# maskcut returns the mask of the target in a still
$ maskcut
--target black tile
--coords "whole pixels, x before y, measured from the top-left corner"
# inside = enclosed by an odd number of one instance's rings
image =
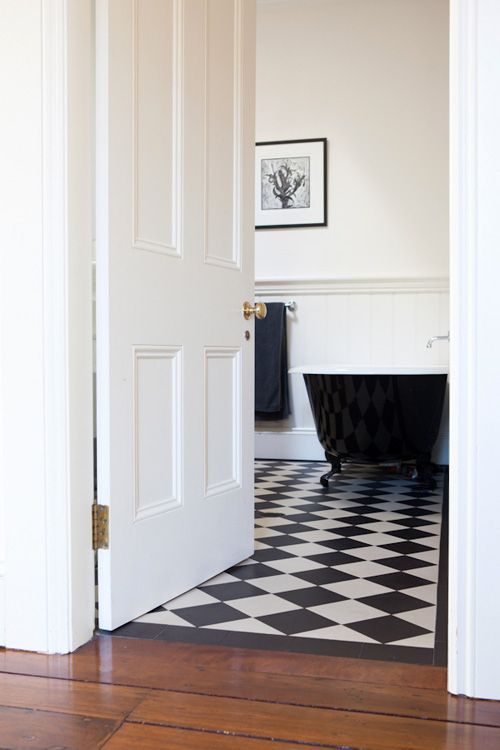
[[[215,603],[198,606],[194,606],[175,610],[175,614],[197,627],[201,627],[206,625],[219,624],[245,618],[248,617],[241,612],[223,603]]]
[[[255,587],[245,581],[239,581],[207,586],[199,586],[200,590],[222,601],[262,595],[262,590]]]
[[[305,523],[318,520],[324,520],[324,518],[313,513],[305,513],[299,510],[296,514],[295,512],[289,514],[287,517],[292,523],[298,522],[300,523],[305,522]],[[295,510],[291,508],[290,510]]]
[[[276,512],[276,515],[280,515],[280,511],[281,509],[274,503],[268,502],[267,499],[268,496],[266,496],[266,501],[261,503],[260,501],[257,506],[257,507],[260,512],[266,511],[272,511]]]
[[[256,579],[258,578],[281,574],[280,572],[264,564],[258,563],[249,563],[251,564],[235,566],[227,571],[230,574],[242,580]]]
[[[383,644],[414,637],[428,633],[429,631],[416,625],[389,615],[385,617],[376,618],[355,623],[349,623],[348,627]]]
[[[282,524],[274,529],[281,534],[293,534],[312,531],[312,527],[299,523],[292,523],[288,524]],[[263,539],[264,543],[267,542]],[[313,518],[310,519],[313,520]]]
[[[305,542],[303,540],[285,534],[278,536],[265,537],[265,544],[274,547],[282,547],[291,545],[296,544],[302,544]]]
[[[404,590],[419,586],[428,585],[431,583],[430,581],[404,572],[396,572],[370,577],[368,580],[395,590]]]
[[[368,532],[363,527],[350,526],[346,527],[339,527],[335,529],[335,533],[336,533],[344,537],[353,537],[366,534]]]
[[[357,513],[353,513],[346,516],[339,517],[334,520],[336,521],[348,524],[352,526],[360,526],[365,524],[374,523],[374,519]]]
[[[252,559],[262,563],[269,561],[271,561],[293,557],[289,552],[285,552],[278,548],[268,548],[266,549],[260,549],[253,552]]]
[[[279,593],[280,598],[281,598],[305,608],[309,608],[323,604],[333,603],[347,598],[323,588],[315,585],[314,587]]]
[[[409,528],[422,527],[429,526],[427,525],[432,525],[433,522],[417,517],[410,517],[408,518],[398,518],[395,522],[402,526]],[[426,529],[421,529],[424,531]]]
[[[350,580],[353,580],[354,576],[345,573],[336,569],[326,568],[319,569],[311,570],[293,574],[297,577],[314,584],[319,585]]]
[[[427,552],[432,548],[425,545],[425,542],[419,543],[411,541],[400,541],[402,542],[397,542],[381,545],[382,549],[387,549],[398,553],[402,555],[407,555],[416,553],[421,552]]]
[[[288,612],[275,614],[261,617],[259,619],[274,628],[287,635],[309,631],[332,626],[334,622],[306,609],[300,609]]]
[[[409,517],[418,517],[431,514],[429,512],[435,512],[428,509],[419,507],[405,507],[403,508],[398,508],[397,512]]]
[[[349,563],[360,562],[359,558],[340,551],[335,551],[314,555],[307,558],[310,559],[323,565],[332,567]]]
[[[427,607],[431,605],[421,600],[398,591],[394,591],[365,597],[359,600],[365,604],[381,610],[390,614],[398,614],[404,612],[415,610]]]
[[[303,499],[301,498],[297,500],[302,504],[292,506],[297,510],[310,513],[317,511],[327,510],[331,510],[331,505],[323,504],[316,502],[303,503]]]
[[[361,548],[371,546],[363,542],[361,542],[353,538],[346,537],[348,538],[343,538],[328,540],[321,542],[321,545],[332,549],[338,551]]]
[[[403,529],[386,532],[391,536],[398,538],[407,540],[424,539],[434,535],[413,528],[407,529]]]
[[[399,570],[401,571],[417,569],[423,567],[428,567],[432,564],[413,557],[402,555],[402,556],[380,559],[376,559],[376,563],[384,565],[395,570]]]
[[[349,512],[354,513],[365,514],[376,513],[381,511],[384,509],[381,507],[379,508],[368,505],[357,505],[348,508]]]

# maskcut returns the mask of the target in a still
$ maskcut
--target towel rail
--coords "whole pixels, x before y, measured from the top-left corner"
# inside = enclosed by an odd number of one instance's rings
[[[297,305],[296,301],[292,300],[288,301],[290,302],[285,303],[285,308],[290,311],[294,313],[297,309]]]

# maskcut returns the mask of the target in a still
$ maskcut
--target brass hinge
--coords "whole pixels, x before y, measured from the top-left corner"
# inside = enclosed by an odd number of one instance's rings
[[[92,507],[92,545],[94,550],[101,549],[107,549],[109,545],[109,507],[105,505],[93,504]]]

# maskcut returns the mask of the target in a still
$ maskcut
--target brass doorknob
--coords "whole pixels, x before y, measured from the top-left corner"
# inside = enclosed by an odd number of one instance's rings
[[[245,320],[249,320],[253,314],[258,319],[262,319],[266,317],[267,313],[267,308],[265,304],[266,303],[258,302],[253,305],[250,302],[246,301],[243,304],[243,315]]]

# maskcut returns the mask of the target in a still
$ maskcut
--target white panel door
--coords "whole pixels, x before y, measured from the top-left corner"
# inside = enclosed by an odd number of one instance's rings
[[[243,320],[242,303],[253,296],[253,187],[255,10],[253,0],[97,0],[97,320],[98,502],[110,506],[110,549],[99,551],[99,627],[110,630],[193,587],[250,555],[253,549],[253,322]]]

